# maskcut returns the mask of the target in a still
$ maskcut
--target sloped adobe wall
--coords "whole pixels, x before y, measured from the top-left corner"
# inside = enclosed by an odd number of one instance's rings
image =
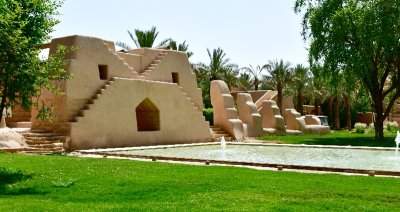
[[[68,146],[72,149],[79,149],[117,147],[181,143],[189,143],[209,141],[212,137],[208,123],[187,97],[182,89],[174,84],[170,83],[117,78],[102,94],[77,122],[71,124],[71,140]],[[144,111],[153,112],[159,111],[159,129],[143,131],[138,130],[136,109]]]

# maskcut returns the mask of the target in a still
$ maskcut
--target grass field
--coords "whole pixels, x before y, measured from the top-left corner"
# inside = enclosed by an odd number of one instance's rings
[[[347,131],[332,131],[331,133],[323,135],[299,135],[277,136],[267,136],[259,137],[256,139],[263,140],[277,143],[294,144],[324,145],[359,146],[384,147],[395,147],[395,143],[394,140],[396,136],[396,132],[394,131],[390,132],[386,131],[384,139],[376,140],[373,133],[359,134]]]
[[[347,210],[356,211],[397,211],[400,207],[400,179],[362,176],[347,176],[332,174],[311,174],[290,172],[257,170],[245,168],[212,166],[195,166],[154,162],[142,162],[126,160],[82,158],[63,156],[33,156],[1,153],[0,159],[0,176],[0,211],[119,211],[134,210],[167,211],[208,211],[213,210],[240,211],[315,211],[328,210],[343,211]]]

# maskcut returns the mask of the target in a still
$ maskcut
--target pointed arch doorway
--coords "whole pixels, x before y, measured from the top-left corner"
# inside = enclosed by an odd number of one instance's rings
[[[158,107],[150,100],[150,99],[146,98],[136,107],[136,113],[137,127],[138,131],[159,131],[160,129],[160,116]]]

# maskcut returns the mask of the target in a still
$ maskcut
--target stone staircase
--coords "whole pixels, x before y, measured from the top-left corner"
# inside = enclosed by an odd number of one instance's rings
[[[53,133],[47,132],[40,130],[32,130],[28,132],[23,132],[21,133],[25,138],[29,148],[25,149],[24,152],[38,154],[49,154],[62,153],[66,152],[65,148],[64,148],[66,141],[69,137],[59,133]]]
[[[202,114],[203,114],[202,110],[199,109],[192,100],[192,98],[188,96],[188,94],[184,91],[183,87],[182,87],[178,85],[179,88],[184,96],[189,100],[193,107],[197,110]]]
[[[88,100],[86,104],[70,119],[70,122],[75,123],[73,122],[78,122],[79,118],[80,118],[84,117],[85,111],[89,110],[92,104],[93,105],[95,103],[96,99],[98,99],[105,91],[114,81],[116,79],[112,78],[106,82],[103,86],[98,89],[96,93],[92,96],[92,98]]]
[[[145,76],[147,75],[157,67],[159,63],[163,60],[168,53],[168,50],[163,50],[156,58],[144,71],[140,73],[140,75]]]
[[[107,43],[103,43],[107,48],[109,52],[110,53],[120,61],[124,65],[129,68],[132,72],[134,72],[134,68],[128,65],[130,64],[126,63],[125,59],[120,57],[113,49],[111,49]]]
[[[214,141],[219,142],[221,139],[223,135],[225,137],[223,138],[227,141],[233,141],[234,139],[231,135],[221,128],[216,126],[211,126],[210,129],[211,129],[213,133],[213,137]]]

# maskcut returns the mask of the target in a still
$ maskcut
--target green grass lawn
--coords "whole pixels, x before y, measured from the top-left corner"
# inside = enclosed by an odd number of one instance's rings
[[[348,146],[346,145],[355,146],[360,146],[383,147],[395,147],[395,143],[394,140],[396,136],[396,132],[392,131],[392,132],[385,131],[385,139],[376,140],[373,133],[359,134],[347,131],[332,131],[331,133],[323,135],[298,135],[276,136],[268,136],[258,137],[257,139],[271,142],[289,144],[298,144],[321,145],[335,145]]]
[[[213,166],[197,166],[152,162],[141,162],[128,160],[83,158],[63,156],[33,156],[2,153],[0,157],[0,166],[7,169],[0,169],[0,211],[124,211],[128,210],[171,211],[209,211],[218,210],[235,211],[239,210],[243,211],[312,211],[331,210],[342,211],[346,210],[357,211],[398,211],[400,207],[400,179],[362,176],[347,176],[332,174],[311,174],[290,172],[257,170],[245,168]]]

